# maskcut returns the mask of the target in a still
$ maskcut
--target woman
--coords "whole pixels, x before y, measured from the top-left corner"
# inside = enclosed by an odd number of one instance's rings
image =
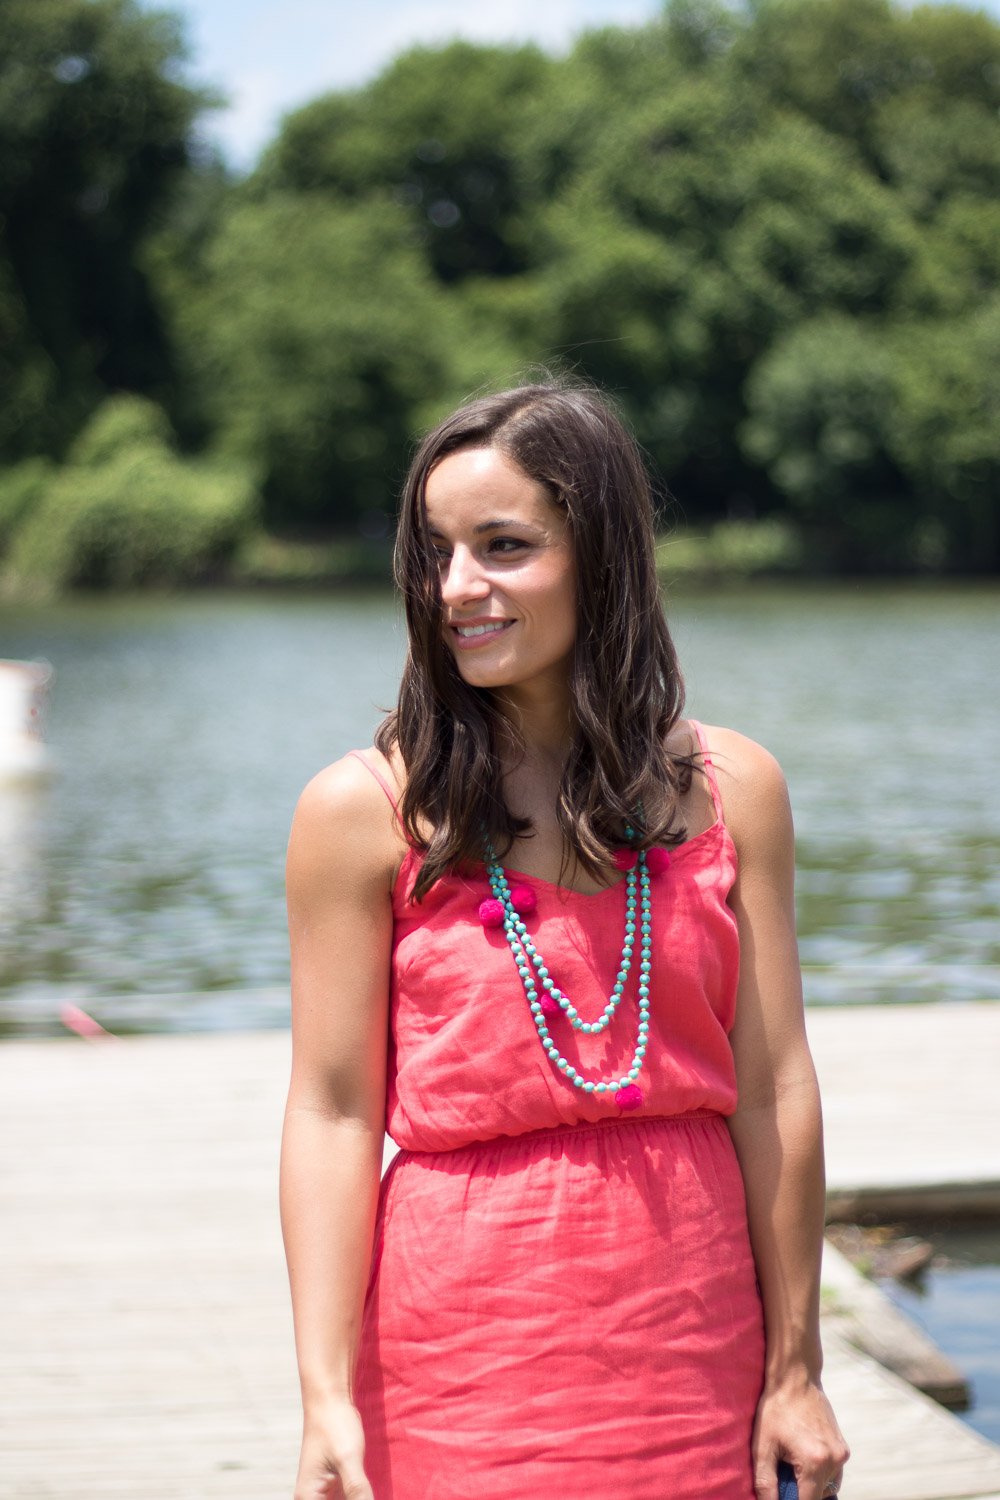
[[[819,1099],[804,1032],[793,922],[793,840],[784,780],[769,754],[740,735],[680,718],[681,681],[657,596],[649,483],[632,441],[592,391],[537,384],[477,400],[442,423],[419,448],[405,489],[397,556],[411,643],[397,708],[366,752],[353,752],[311,781],[296,811],[288,859],[294,1059],[283,1146],[282,1203],[306,1421],[295,1500],[521,1500],[610,1494],[652,1500],[777,1500],[778,1459],[793,1463],[802,1500],[837,1493],[847,1451],[819,1383],[818,1278],[824,1203]],[[384,1125],[402,1149],[378,1191]]]

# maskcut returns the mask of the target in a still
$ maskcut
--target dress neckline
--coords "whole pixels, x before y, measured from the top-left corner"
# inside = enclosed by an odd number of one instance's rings
[[[507,875],[561,894],[562,898],[575,897],[585,901],[593,901],[614,892],[626,882],[624,876],[599,890],[591,892],[581,891],[505,865],[504,870]],[[721,833],[728,838],[728,830],[722,819],[717,817],[713,823],[699,833],[668,849],[672,860],[682,856],[688,849],[699,845],[711,835]],[[393,884],[393,897],[399,896],[405,887],[404,871],[421,861],[422,853],[408,844]],[[471,877],[467,874],[442,877],[463,880],[467,885]],[[482,880],[487,881],[484,871]]]
[[[623,875],[612,883],[594,891],[582,891],[525,871],[503,864],[505,874],[532,883],[541,885],[568,896],[577,896],[586,900],[596,899],[616,890],[625,883],[627,876]],[[672,861],[690,847],[697,844],[711,834],[725,827],[718,816],[713,823],[699,833],[674,846],[665,846]]]

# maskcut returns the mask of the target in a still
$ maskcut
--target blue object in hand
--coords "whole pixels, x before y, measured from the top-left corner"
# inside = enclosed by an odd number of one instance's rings
[[[796,1478],[792,1466],[782,1459],[778,1465],[778,1490],[779,1500],[798,1500],[798,1488]]]

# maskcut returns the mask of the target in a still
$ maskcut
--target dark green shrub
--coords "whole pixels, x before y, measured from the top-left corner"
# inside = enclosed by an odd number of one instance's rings
[[[55,471],[54,467],[47,459],[33,458],[0,472],[0,556],[5,552],[14,533],[21,521],[40,500]]]
[[[73,447],[72,461],[54,474],[15,533],[7,558],[6,589],[18,595],[49,596],[71,586],[126,588],[151,583],[173,585],[194,582],[218,570],[257,518],[257,495],[250,471],[231,461],[225,465],[181,460],[165,442],[167,431],[159,409],[137,397],[119,397],[106,402]]]

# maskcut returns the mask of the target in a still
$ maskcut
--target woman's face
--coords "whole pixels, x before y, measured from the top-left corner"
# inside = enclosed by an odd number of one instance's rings
[[[425,487],[426,516],[440,571],[444,638],[465,681],[476,687],[495,689],[536,686],[564,692],[577,625],[574,551],[565,512],[551,500],[545,487],[526,475],[496,448],[462,450],[443,459],[430,474]]]

